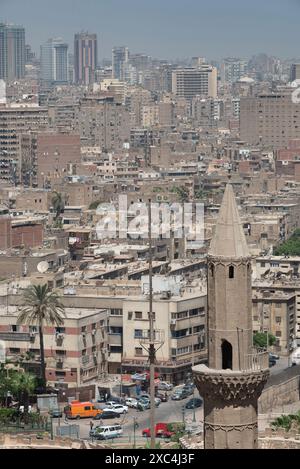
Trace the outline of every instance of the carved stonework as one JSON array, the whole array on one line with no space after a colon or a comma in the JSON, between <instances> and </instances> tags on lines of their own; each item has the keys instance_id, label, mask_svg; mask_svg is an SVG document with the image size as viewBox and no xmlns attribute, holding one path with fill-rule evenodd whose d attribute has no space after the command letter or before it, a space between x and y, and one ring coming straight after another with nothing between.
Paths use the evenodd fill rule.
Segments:
<instances>
[{"instance_id":1,"label":"carved stonework","mask_svg":"<svg viewBox=\"0 0 300 469\"><path fill-rule=\"evenodd\" d=\"M204 427L206 431L211 430L215 431L217 430L221 430L227 432L233 431L233 430L241 432L241 431L248 430L256 430L258 427L257 421L250 423L236 425L230 424L229 425L213 423L208 423L207 420L204 424Z\"/></svg>"},{"instance_id":2,"label":"carved stonework","mask_svg":"<svg viewBox=\"0 0 300 469\"><path fill-rule=\"evenodd\" d=\"M264 387L269 375L269 370L267 369L257 372L218 373L214 372L212 373L206 372L194 371L194 380L199 392L204 398L206 397L223 401L241 401L254 399L252 398L258 399Z\"/></svg>"}]
</instances>

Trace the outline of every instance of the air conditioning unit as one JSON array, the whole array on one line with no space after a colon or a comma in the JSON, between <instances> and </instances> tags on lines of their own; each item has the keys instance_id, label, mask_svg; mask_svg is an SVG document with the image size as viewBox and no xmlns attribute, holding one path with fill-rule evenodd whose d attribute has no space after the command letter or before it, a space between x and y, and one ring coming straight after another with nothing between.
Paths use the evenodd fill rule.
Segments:
<instances>
[{"instance_id":1,"label":"air conditioning unit","mask_svg":"<svg viewBox=\"0 0 300 469\"><path fill-rule=\"evenodd\" d=\"M30 334L30 338L35 338L35 337L37 333L36 331L31 331Z\"/></svg>"},{"instance_id":2,"label":"air conditioning unit","mask_svg":"<svg viewBox=\"0 0 300 469\"><path fill-rule=\"evenodd\" d=\"M170 325L171 324L172 325L176 325L177 320L175 319L171 319Z\"/></svg>"},{"instance_id":3,"label":"air conditioning unit","mask_svg":"<svg viewBox=\"0 0 300 469\"><path fill-rule=\"evenodd\" d=\"M64 334L62 333L57 333L56 335L56 339L60 339L60 340L64 339Z\"/></svg>"},{"instance_id":4,"label":"air conditioning unit","mask_svg":"<svg viewBox=\"0 0 300 469\"><path fill-rule=\"evenodd\" d=\"M92 333L93 336L96 335L97 330L95 328L94 330L93 328Z\"/></svg>"}]
</instances>

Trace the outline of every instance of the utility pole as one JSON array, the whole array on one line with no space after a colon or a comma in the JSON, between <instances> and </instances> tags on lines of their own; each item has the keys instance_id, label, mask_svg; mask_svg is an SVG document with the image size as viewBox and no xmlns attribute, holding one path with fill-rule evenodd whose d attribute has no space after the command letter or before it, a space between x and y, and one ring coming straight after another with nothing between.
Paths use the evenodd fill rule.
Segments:
<instances>
[{"instance_id":1,"label":"utility pole","mask_svg":"<svg viewBox=\"0 0 300 469\"><path fill-rule=\"evenodd\" d=\"M155 374L156 352L159 348L161 348L164 342L164 335L162 330L154 330L154 319L153 306L152 267L152 234L151 225L152 221L151 216L151 199L149 199L148 210L148 230L149 250L149 254L148 258L149 262L149 332L145 330L146 334L141 337L140 343L143 348L148 352L150 372L150 434L151 438L150 443L151 449L155 449Z\"/></svg>"},{"instance_id":2,"label":"utility pole","mask_svg":"<svg viewBox=\"0 0 300 469\"><path fill-rule=\"evenodd\" d=\"M153 299L152 276L152 232L151 225L152 221L151 214L151 199L149 199L148 216L148 226L149 248L149 351L150 373L150 423L151 449L155 449L155 383L155 362L154 329L153 306Z\"/></svg>"}]
</instances>

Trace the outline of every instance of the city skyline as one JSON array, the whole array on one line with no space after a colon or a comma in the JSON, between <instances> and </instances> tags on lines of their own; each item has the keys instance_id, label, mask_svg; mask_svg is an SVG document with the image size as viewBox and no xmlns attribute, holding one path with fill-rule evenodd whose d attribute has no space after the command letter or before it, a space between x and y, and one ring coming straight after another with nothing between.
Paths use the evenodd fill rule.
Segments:
<instances>
[{"instance_id":1,"label":"city skyline","mask_svg":"<svg viewBox=\"0 0 300 469\"><path fill-rule=\"evenodd\" d=\"M213 0L209 3L190 0L183 2L167 0L162 5L156 0L141 3L137 0L129 0L125 3L118 0L112 0L108 3L103 1L90 0L88 5L77 0L52 1L50 5L45 1L30 0L30 5L19 0L0 0L1 12L1 21L23 25L26 30L26 43L30 44L38 54L40 45L52 37L62 37L71 47L75 34L83 30L97 34L99 45L99 60L111 56L111 50L114 46L125 45L130 49L160 58L176 59L182 57L202 56L214 59L230 56L250 57L254 54L263 52L280 57L297 57L298 51L299 34L297 24L300 2L296 0L285 2L267 0L262 3L255 0L249 5L241 4L236 0L230 0L226 3L219 0Z\"/></svg>"}]
</instances>

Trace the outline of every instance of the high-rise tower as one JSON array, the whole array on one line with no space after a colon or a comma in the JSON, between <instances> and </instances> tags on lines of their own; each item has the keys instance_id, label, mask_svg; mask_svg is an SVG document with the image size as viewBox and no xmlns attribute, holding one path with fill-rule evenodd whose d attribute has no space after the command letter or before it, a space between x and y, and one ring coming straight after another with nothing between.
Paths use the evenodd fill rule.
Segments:
<instances>
[{"instance_id":1,"label":"high-rise tower","mask_svg":"<svg viewBox=\"0 0 300 469\"><path fill-rule=\"evenodd\" d=\"M64 83L68 83L68 44L64 43L61 39L49 39L46 43L41 46L41 80L50 84Z\"/></svg>"},{"instance_id":2,"label":"high-rise tower","mask_svg":"<svg viewBox=\"0 0 300 469\"><path fill-rule=\"evenodd\" d=\"M79 33L75 34L74 43L74 76L76 84L85 85L89 85L95 83L95 73L97 66L97 34Z\"/></svg>"},{"instance_id":3,"label":"high-rise tower","mask_svg":"<svg viewBox=\"0 0 300 469\"><path fill-rule=\"evenodd\" d=\"M6 24L0 23L0 79L4 79L6 81L10 81L22 78L25 76L25 30L23 26Z\"/></svg>"},{"instance_id":4,"label":"high-rise tower","mask_svg":"<svg viewBox=\"0 0 300 469\"><path fill-rule=\"evenodd\" d=\"M257 420L257 402L269 375L268 362L268 353L254 350L252 344L252 309L251 286L251 260L232 188L229 183L226 188L208 255L208 366L200 365L193 368L195 382L200 394L204 400L204 444L206 449L247 448L256 448L258 435Z\"/></svg>"}]
</instances>

